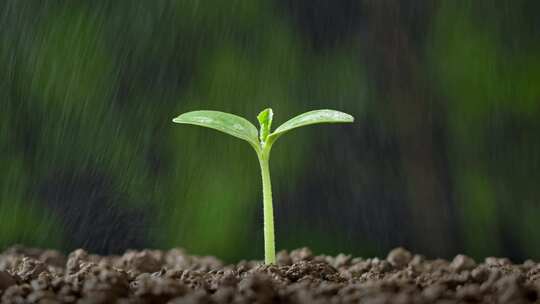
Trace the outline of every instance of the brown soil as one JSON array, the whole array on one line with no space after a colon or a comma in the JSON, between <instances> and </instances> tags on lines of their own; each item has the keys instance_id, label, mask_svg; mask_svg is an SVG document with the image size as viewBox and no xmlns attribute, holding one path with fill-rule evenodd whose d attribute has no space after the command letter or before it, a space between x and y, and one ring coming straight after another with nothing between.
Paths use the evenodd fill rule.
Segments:
<instances>
[{"instance_id":1,"label":"brown soil","mask_svg":"<svg viewBox=\"0 0 540 304\"><path fill-rule=\"evenodd\" d=\"M400 248L391 251L386 259L373 258L369 259L355 258L341 254L335 257L325 256L314 256L307 248L278 253L278 265L266 266L257 261L241 262L235 265L223 265L217 258L192 256L179 249L167 251L130 251L121 256L96 256L79 249L66 257L56 251L29 249L14 247L0 255L0 294L2 303L275 303L361 303L372 304L395 303L399 304L412 303L540 303L540 264L528 261L522 264L513 264L506 258L488 258L480 265L467 256L459 255L450 262L443 260L428 260Z\"/></svg>"}]
</instances>

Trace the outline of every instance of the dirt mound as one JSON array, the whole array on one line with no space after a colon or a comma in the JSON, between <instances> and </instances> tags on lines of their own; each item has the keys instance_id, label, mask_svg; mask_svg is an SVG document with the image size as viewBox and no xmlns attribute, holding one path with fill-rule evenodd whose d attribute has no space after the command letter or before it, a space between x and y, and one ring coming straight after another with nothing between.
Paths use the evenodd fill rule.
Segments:
<instances>
[{"instance_id":1,"label":"dirt mound","mask_svg":"<svg viewBox=\"0 0 540 304\"><path fill-rule=\"evenodd\" d=\"M459 255L451 261L439 260L429 260L400 248L392 250L386 259L373 258L369 259L357 258L341 254L337 256L314 256L309 249L304 248L290 252L279 252L277 265L267 266L255 261L244 261L234 265L225 265L214 257L190 256L180 249L165 251L152 250L130 251L121 256L103 256L93 255L79 249L73 252L66 257L56 251L29 249L13 247L0 254L0 292L2 303L261 303L361 303L372 304L395 303L399 304L414 303L540 303L540 264L530 261L520 264L513 264L506 258L488 258L482 263L477 263L470 257Z\"/></svg>"}]
</instances>

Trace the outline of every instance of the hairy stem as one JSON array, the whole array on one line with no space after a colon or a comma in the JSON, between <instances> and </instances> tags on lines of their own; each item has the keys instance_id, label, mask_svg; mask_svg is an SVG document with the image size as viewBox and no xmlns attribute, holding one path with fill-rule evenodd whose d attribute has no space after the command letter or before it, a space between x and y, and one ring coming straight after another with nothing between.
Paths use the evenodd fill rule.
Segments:
<instances>
[{"instance_id":1,"label":"hairy stem","mask_svg":"<svg viewBox=\"0 0 540 304\"><path fill-rule=\"evenodd\" d=\"M264 233L265 255L265 264L275 264L276 259L275 254L274 222L272 195L269 163L269 149L264 149L262 153L259 156L259 161L261 170L263 193L263 202L264 224Z\"/></svg>"}]
</instances>

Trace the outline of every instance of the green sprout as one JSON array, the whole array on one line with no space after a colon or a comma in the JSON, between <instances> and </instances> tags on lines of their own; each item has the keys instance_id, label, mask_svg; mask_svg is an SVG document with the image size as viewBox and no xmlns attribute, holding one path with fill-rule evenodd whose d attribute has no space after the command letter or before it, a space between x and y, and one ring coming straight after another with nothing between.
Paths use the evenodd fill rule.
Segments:
<instances>
[{"instance_id":1,"label":"green sprout","mask_svg":"<svg viewBox=\"0 0 540 304\"><path fill-rule=\"evenodd\" d=\"M297 116L289 120L280 126L272 133L271 128L273 117L273 109L267 108L257 116L260 126L259 132L254 125L244 118L232 114L216 111L209 111L203 110L184 113L173 119L174 123L197 125L217 130L247 141L254 149L257 154L261 170L263 194L264 232L265 254L265 264L275 264L275 250L274 225L272 195L269 162L271 149L276 140L284 134L294 129L304 126L323 123L349 123L354 121L354 117L345 113L333 110L316 110L307 112Z\"/></svg>"}]
</instances>

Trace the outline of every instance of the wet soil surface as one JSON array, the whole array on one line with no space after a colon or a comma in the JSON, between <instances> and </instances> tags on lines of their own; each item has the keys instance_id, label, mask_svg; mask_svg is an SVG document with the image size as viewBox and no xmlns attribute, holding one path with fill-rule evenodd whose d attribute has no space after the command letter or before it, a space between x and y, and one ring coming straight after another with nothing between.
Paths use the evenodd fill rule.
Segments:
<instances>
[{"instance_id":1,"label":"wet soil surface","mask_svg":"<svg viewBox=\"0 0 540 304\"><path fill-rule=\"evenodd\" d=\"M530 261L515 265L505 258L488 258L480 264L464 255L456 256L453 261L429 260L400 248L392 250L385 259L373 258L354 258L348 255L328 256L314 256L308 248L279 253L277 265L267 266L255 261L246 261L233 265L225 265L214 257L202 257L189 255L179 249L167 251L130 251L121 256L96 256L81 250L74 251L67 257L55 251L13 247L0 254L0 289L1 303L359 303L374 304L395 303L399 304L414 303L540 303L540 264Z\"/></svg>"}]
</instances>

